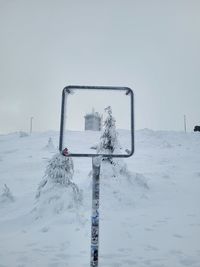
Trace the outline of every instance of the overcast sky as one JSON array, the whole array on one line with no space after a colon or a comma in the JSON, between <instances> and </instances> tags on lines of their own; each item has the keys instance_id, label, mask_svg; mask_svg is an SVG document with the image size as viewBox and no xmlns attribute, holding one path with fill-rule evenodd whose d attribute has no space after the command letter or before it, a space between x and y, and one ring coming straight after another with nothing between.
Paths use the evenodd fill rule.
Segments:
<instances>
[{"instance_id":1,"label":"overcast sky","mask_svg":"<svg viewBox=\"0 0 200 267\"><path fill-rule=\"evenodd\" d=\"M125 129L131 131L131 94L126 94L127 90L104 90L100 89L96 90L96 89L91 90L79 89L74 89L72 94L65 93L65 100L67 108L66 107L64 117L65 117L64 126L65 124L64 130L72 130L83 131L85 127L85 115L97 112L104 122L104 119L108 116L107 107L111 106L111 112L115 119L116 128Z\"/></svg>"},{"instance_id":2,"label":"overcast sky","mask_svg":"<svg viewBox=\"0 0 200 267\"><path fill-rule=\"evenodd\" d=\"M135 121L136 129L147 128L165 130L183 130L183 115L187 114L188 130L192 131L194 125L200 123L200 1L190 0L144 0L110 0L92 1L44 0L0 0L0 133L22 130L28 132L30 116L34 116L33 127L34 131L59 130L60 118L61 90L67 85L98 85L129 86L135 91Z\"/></svg>"}]
</instances>

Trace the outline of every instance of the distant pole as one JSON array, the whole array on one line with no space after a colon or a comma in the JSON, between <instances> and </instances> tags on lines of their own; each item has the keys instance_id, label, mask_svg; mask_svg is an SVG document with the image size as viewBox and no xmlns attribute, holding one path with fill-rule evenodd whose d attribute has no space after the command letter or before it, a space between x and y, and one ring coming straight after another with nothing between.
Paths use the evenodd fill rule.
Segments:
<instances>
[{"instance_id":1,"label":"distant pole","mask_svg":"<svg viewBox=\"0 0 200 267\"><path fill-rule=\"evenodd\" d=\"M185 134L187 132L186 121L186 115L184 115L184 128Z\"/></svg>"},{"instance_id":2,"label":"distant pole","mask_svg":"<svg viewBox=\"0 0 200 267\"><path fill-rule=\"evenodd\" d=\"M30 136L32 134L33 124L33 118L35 117L30 117Z\"/></svg>"}]
</instances>

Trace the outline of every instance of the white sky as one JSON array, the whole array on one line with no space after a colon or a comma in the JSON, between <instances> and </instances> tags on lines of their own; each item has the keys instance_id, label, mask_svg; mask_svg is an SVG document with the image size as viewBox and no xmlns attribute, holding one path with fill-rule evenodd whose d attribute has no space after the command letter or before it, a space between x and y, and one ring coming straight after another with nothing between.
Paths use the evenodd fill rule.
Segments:
<instances>
[{"instance_id":1,"label":"white sky","mask_svg":"<svg viewBox=\"0 0 200 267\"><path fill-rule=\"evenodd\" d=\"M0 133L4 133L21 130L28 131L30 117L34 116L33 127L34 131L42 131L50 129L59 130L61 95L62 88L69 84L128 86L135 91L135 113L136 129L145 128L168 130L183 130L183 115L187 114L188 130L192 131L194 124L200 124L200 74L200 1L190 0L150 0L120 0L83 1L53 0L0 0Z\"/></svg>"}]
</instances>

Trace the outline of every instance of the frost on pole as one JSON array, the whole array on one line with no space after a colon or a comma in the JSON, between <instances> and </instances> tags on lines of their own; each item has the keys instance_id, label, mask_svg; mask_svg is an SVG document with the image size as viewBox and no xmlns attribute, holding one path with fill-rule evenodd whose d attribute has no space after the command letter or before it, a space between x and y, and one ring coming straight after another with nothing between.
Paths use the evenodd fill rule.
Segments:
<instances>
[{"instance_id":1,"label":"frost on pole","mask_svg":"<svg viewBox=\"0 0 200 267\"><path fill-rule=\"evenodd\" d=\"M98 267L99 249L99 225L100 181L100 176L101 160L107 160L111 162L113 157L130 157L134 151L134 125L133 102L133 93L131 89L126 87L115 87L70 86L63 88L61 113L60 136L60 141L59 148L62 154L67 157L92 157L92 204L91 227L91 244L90 267Z\"/></svg>"}]
</instances>

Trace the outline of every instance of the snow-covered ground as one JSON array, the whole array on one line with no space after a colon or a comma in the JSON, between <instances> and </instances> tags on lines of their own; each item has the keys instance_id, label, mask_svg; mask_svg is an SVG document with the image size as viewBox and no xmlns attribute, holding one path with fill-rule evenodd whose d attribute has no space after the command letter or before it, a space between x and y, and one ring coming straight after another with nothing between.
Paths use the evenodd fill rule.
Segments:
<instances>
[{"instance_id":1,"label":"snow-covered ground","mask_svg":"<svg viewBox=\"0 0 200 267\"><path fill-rule=\"evenodd\" d=\"M128 177L105 177L101 179L100 210L100 248L99 267L182 267L187 266L200 267L200 133L162 132L145 129L136 132L135 153L133 157L124 160L132 174ZM90 259L91 178L90 174L92 163L90 158L74 158L75 171L74 181L82 191L83 197L82 205L77 208L62 209L56 213L51 203L43 213L38 214L36 195L38 185L42 179L48 160L55 154L58 143L58 132L35 133L31 136L24 136L17 133L0 136L0 267L47 267L88 267ZM6 197L3 192L5 188L4 183L8 186L13 197ZM55 148L47 143L51 136Z\"/></svg>"}]
</instances>

